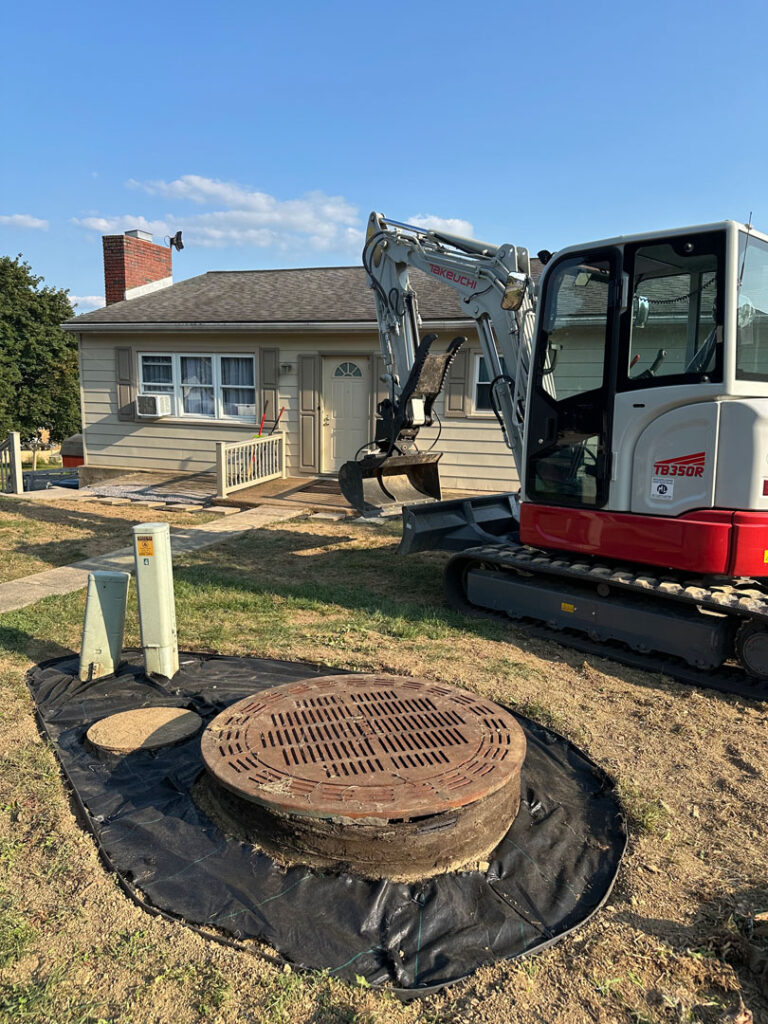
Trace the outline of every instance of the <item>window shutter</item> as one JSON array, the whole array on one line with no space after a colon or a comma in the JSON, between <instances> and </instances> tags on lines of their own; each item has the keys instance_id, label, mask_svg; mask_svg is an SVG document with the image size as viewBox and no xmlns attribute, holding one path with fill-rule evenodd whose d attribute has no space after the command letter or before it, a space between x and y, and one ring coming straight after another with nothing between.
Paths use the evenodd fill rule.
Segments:
<instances>
[{"instance_id":1,"label":"window shutter","mask_svg":"<svg viewBox=\"0 0 768 1024\"><path fill-rule=\"evenodd\" d=\"M259 421L266 409L266 417L265 424L272 424L279 412L278 405L278 368L279 350L275 348L260 348L259 382L261 395L261 407L258 411Z\"/></svg>"},{"instance_id":2,"label":"window shutter","mask_svg":"<svg viewBox=\"0 0 768 1024\"><path fill-rule=\"evenodd\" d=\"M469 395L471 384L469 377L470 360L469 353L466 349L462 349L457 354L450 368L446 385L445 414L450 417L466 417L470 406Z\"/></svg>"},{"instance_id":3,"label":"window shutter","mask_svg":"<svg viewBox=\"0 0 768 1024\"><path fill-rule=\"evenodd\" d=\"M135 413L136 380L134 370L133 353L131 347L118 347L115 349L116 363L117 417L119 421L135 421Z\"/></svg>"},{"instance_id":4,"label":"window shutter","mask_svg":"<svg viewBox=\"0 0 768 1024\"><path fill-rule=\"evenodd\" d=\"M320 360L316 355L300 355L298 360L299 382L299 469L305 472L319 472L319 418L318 414L319 396Z\"/></svg>"}]
</instances>

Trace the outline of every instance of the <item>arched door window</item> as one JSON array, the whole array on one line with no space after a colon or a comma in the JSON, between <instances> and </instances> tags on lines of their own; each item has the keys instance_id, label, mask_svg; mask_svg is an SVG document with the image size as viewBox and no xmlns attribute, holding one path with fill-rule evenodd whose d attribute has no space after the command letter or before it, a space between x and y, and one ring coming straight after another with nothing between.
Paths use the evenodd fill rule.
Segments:
<instances>
[{"instance_id":1,"label":"arched door window","mask_svg":"<svg viewBox=\"0 0 768 1024\"><path fill-rule=\"evenodd\" d=\"M362 372L359 366L352 362L341 362L336 368L333 375L337 378L362 378Z\"/></svg>"}]
</instances>

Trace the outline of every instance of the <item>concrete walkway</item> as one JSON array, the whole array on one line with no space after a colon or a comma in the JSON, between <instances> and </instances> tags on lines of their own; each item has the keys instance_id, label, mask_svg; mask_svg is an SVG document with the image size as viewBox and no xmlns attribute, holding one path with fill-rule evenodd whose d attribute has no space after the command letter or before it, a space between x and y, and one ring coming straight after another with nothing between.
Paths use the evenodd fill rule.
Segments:
<instances>
[{"instance_id":1,"label":"concrete walkway","mask_svg":"<svg viewBox=\"0 0 768 1024\"><path fill-rule=\"evenodd\" d=\"M70 593L86 587L89 573L96 570L105 570L134 572L133 546L69 565L44 571L0 585L0 614L27 606L49 596ZM219 520L196 527L174 529L171 533L172 552L176 555L209 547L272 523L290 519L302 514L304 509L263 505L257 508L224 517Z\"/></svg>"}]
</instances>

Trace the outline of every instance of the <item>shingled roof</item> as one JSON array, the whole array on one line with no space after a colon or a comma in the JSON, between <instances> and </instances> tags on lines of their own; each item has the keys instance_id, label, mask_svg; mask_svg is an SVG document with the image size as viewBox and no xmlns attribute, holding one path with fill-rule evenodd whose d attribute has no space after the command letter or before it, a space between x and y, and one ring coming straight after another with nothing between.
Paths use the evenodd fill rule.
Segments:
<instances>
[{"instance_id":1,"label":"shingled roof","mask_svg":"<svg viewBox=\"0 0 768 1024\"><path fill-rule=\"evenodd\" d=\"M366 282L362 266L274 270L238 271L212 271L137 298L121 301L71 319L64 326L71 330L95 327L172 324L187 325L221 323L241 324L376 323L373 293ZM455 289L419 271L413 271L412 282L417 292L421 316L425 321L467 319Z\"/></svg>"}]
</instances>

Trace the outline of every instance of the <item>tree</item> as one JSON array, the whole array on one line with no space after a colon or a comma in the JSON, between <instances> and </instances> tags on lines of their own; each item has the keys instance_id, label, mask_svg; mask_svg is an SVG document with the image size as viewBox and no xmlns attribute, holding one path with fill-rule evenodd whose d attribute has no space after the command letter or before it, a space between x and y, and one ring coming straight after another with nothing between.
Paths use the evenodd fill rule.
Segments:
<instances>
[{"instance_id":1,"label":"tree","mask_svg":"<svg viewBox=\"0 0 768 1024\"><path fill-rule=\"evenodd\" d=\"M76 337L62 330L60 324L74 315L66 290L41 287L43 279L34 275L20 254L16 258L0 257L0 438L10 430L18 430L24 439L33 437L43 428L49 429L52 440L59 441L80 429L79 375Z\"/></svg>"}]
</instances>

